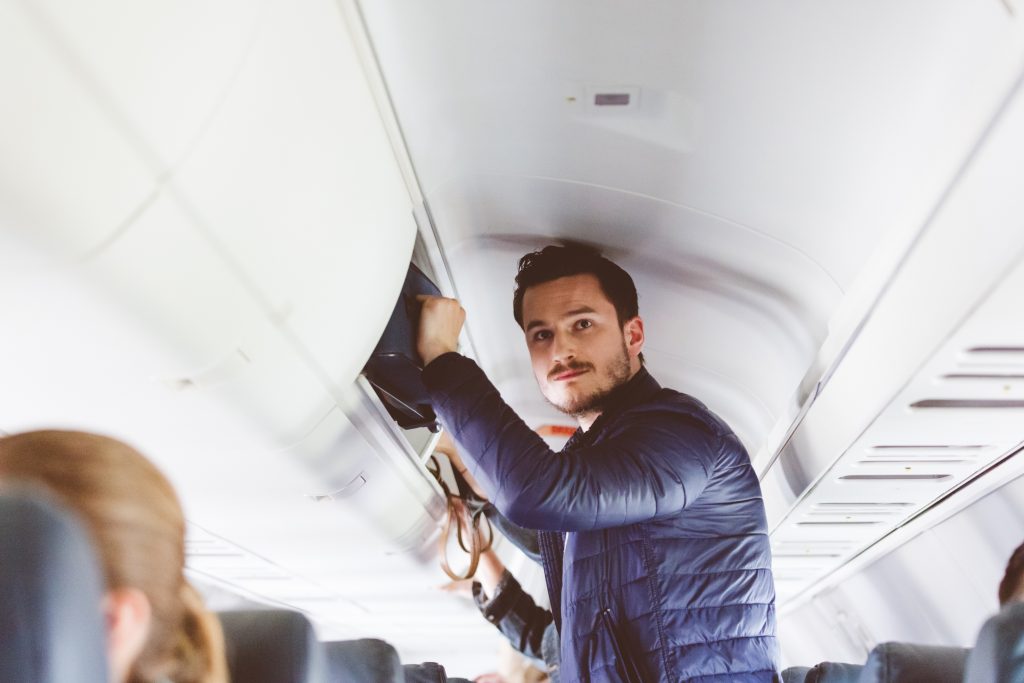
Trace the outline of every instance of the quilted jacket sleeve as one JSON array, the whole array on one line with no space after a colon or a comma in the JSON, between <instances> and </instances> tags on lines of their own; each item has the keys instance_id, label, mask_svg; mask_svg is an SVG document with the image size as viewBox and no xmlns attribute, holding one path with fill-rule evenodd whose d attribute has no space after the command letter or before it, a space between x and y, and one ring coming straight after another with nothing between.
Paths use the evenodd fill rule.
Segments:
<instances>
[{"instance_id":1,"label":"quilted jacket sleeve","mask_svg":"<svg viewBox=\"0 0 1024 683\"><path fill-rule=\"evenodd\" d=\"M531 658L539 662L544 663L543 640L545 630L551 625L553 618L551 612L539 607L513 576L506 570L503 574L492 596L486 596L480 583L474 582L472 589L475 602L485 618L497 627L516 649Z\"/></svg>"},{"instance_id":2,"label":"quilted jacket sleeve","mask_svg":"<svg viewBox=\"0 0 1024 683\"><path fill-rule=\"evenodd\" d=\"M542 564L541 551L537 531L516 525L502 515L489 501L483 508L484 513L490 522L499 532L528 557L538 564Z\"/></svg>"},{"instance_id":3,"label":"quilted jacket sleeve","mask_svg":"<svg viewBox=\"0 0 1024 683\"><path fill-rule=\"evenodd\" d=\"M474 361L451 352L432 361L422 373L436 412L460 445L474 477L483 485L497 509L515 524L532 529L558 531L579 531L622 526L670 515L689 505L701 492L712 475L721 440L698 420L656 405L622 416L596 444L557 454L513 412Z\"/></svg>"}]
</instances>

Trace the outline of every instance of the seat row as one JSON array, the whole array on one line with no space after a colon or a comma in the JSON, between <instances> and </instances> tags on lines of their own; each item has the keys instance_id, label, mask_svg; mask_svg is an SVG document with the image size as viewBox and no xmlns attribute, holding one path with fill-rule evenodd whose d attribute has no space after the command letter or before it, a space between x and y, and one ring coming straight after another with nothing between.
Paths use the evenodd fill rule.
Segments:
<instances>
[{"instance_id":1,"label":"seat row","mask_svg":"<svg viewBox=\"0 0 1024 683\"><path fill-rule=\"evenodd\" d=\"M813 667L792 667L782 671L783 683L1024 683L1024 603L1011 603L986 622L980 631L974 648L921 645L895 642L882 643L872 650L864 664L823 662Z\"/></svg>"},{"instance_id":2,"label":"seat row","mask_svg":"<svg viewBox=\"0 0 1024 683\"><path fill-rule=\"evenodd\" d=\"M379 639L364 639L345 641L319 642L308 619L300 613L286 610L249 610L218 613L224 632L227 660L231 680L259 683L469 683L466 679L449 678L441 665L433 662L402 665L395 647Z\"/></svg>"},{"instance_id":3,"label":"seat row","mask_svg":"<svg viewBox=\"0 0 1024 683\"><path fill-rule=\"evenodd\" d=\"M60 683L73 680L82 683L108 683L108 666L103 617L98 607L103 595L101 574L92 548L75 518L40 497L0 492L0 682ZM395 647L376 639L319 643L309 620L302 613L284 610L255 610L219 613L230 680L255 683L470 683L464 679L447 678L443 666L433 663L402 665Z\"/></svg>"}]
</instances>

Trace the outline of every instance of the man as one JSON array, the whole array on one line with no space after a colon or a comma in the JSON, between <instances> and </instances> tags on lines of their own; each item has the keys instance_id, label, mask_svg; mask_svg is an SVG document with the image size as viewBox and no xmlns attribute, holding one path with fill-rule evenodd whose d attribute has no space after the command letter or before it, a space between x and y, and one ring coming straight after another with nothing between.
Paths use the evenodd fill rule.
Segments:
<instances>
[{"instance_id":1,"label":"man","mask_svg":"<svg viewBox=\"0 0 1024 683\"><path fill-rule=\"evenodd\" d=\"M502 514L520 527L537 530L553 615L560 638L560 681L624 681L635 683L662 681L772 681L776 668L774 595L765 515L759 485L744 448L729 428L696 399L660 386L643 367L644 325L638 314L636 289L626 271L588 249L550 246L521 258L513 304L515 318L524 332L536 379L545 399L578 421L579 429L562 451L555 454L507 405L476 364L455 352L465 313L456 300L424 297L418 347L425 364L423 377L440 420L459 444L469 470Z\"/></svg>"}]
</instances>

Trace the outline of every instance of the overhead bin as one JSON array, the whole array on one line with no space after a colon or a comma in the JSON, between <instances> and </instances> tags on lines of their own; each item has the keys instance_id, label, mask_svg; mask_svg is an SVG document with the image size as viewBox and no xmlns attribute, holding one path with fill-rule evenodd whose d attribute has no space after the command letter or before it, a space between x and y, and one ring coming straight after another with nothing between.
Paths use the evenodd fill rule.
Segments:
<instances>
[{"instance_id":1,"label":"overhead bin","mask_svg":"<svg viewBox=\"0 0 1024 683\"><path fill-rule=\"evenodd\" d=\"M77 260L92 253L115 234L119 226L135 212L153 191L152 171L138 155L93 94L37 29L38 13L25 10L36 6L5 2L0 8L0 85L4 94L4 118L0 133L0 231L40 248L32 259L29 251L12 249L7 240L0 252L0 282L31 267Z\"/></svg>"},{"instance_id":2,"label":"overhead bin","mask_svg":"<svg viewBox=\"0 0 1024 683\"><path fill-rule=\"evenodd\" d=\"M343 564L344 533L365 521L388 551L424 548L442 508L440 495L379 403L366 395L359 375L384 331L406 277L417 231L410 192L348 26L333 2L215 3L208 8L167 2L141 10L118 0L103 0L88 12L68 3L6 4L0 12L0 82L12 94L0 146L0 309L15 335L0 335L1 414L4 432L55 424L108 432L130 441L160 464L181 491L190 522L287 571L310 557L326 568ZM302 525L306 533L277 537L260 521L270 514L282 524ZM237 588L241 576L212 566L203 575ZM287 603L288 593L248 592ZM325 536L339 547L323 548Z\"/></svg>"},{"instance_id":3,"label":"overhead bin","mask_svg":"<svg viewBox=\"0 0 1024 683\"><path fill-rule=\"evenodd\" d=\"M1019 83L1006 93L1006 100L941 202L855 334L819 380L784 440L768 444L753 461L760 473L775 556L791 556L775 575L784 625L794 609L837 581L835 569L863 564L868 548L892 542L891 532L933 507L1018 450L1024 433L1021 423L1022 393L1011 377L1024 333L1019 304L1024 287L1024 233L1020 228L1024 207L1016 182L1024 168L1024 92ZM821 541L844 544L825 548Z\"/></svg>"},{"instance_id":4,"label":"overhead bin","mask_svg":"<svg viewBox=\"0 0 1024 683\"><path fill-rule=\"evenodd\" d=\"M410 264L406 279L387 326L364 369L365 375L393 419L404 429L427 428L436 433L440 428L430 402L422 377L423 363L416 348L421 307L418 297L425 295L440 296L440 290L415 264Z\"/></svg>"}]
</instances>

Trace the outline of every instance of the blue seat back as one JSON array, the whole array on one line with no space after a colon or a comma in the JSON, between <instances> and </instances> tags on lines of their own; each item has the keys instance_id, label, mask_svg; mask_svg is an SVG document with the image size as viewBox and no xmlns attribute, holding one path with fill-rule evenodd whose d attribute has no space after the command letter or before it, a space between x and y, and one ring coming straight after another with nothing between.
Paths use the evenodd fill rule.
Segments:
<instances>
[{"instance_id":1,"label":"blue seat back","mask_svg":"<svg viewBox=\"0 0 1024 683\"><path fill-rule=\"evenodd\" d=\"M937 646L892 642L887 642L877 646L871 651L860 678L860 683L961 683L964 673L968 650L960 647Z\"/></svg>"},{"instance_id":2,"label":"blue seat back","mask_svg":"<svg viewBox=\"0 0 1024 683\"><path fill-rule=\"evenodd\" d=\"M448 678L445 668L439 664L434 662L425 662L421 664L410 664L403 667L406 683L472 683L468 679L460 678Z\"/></svg>"},{"instance_id":3,"label":"blue seat back","mask_svg":"<svg viewBox=\"0 0 1024 683\"><path fill-rule=\"evenodd\" d=\"M985 623L980 631L976 645L969 656L963 681L973 683L1024 683L1024 603L1015 603L1007 606Z\"/></svg>"},{"instance_id":4,"label":"blue seat back","mask_svg":"<svg viewBox=\"0 0 1024 683\"><path fill-rule=\"evenodd\" d=\"M405 679L403 669L397 652L394 647L384 641L375 639L361 639L356 640L327 642L323 644L332 683L404 683Z\"/></svg>"},{"instance_id":5,"label":"blue seat back","mask_svg":"<svg viewBox=\"0 0 1024 683\"><path fill-rule=\"evenodd\" d=\"M802 666L796 666L792 667L788 667L781 672L782 683L805 683L806 677L811 668Z\"/></svg>"},{"instance_id":6,"label":"blue seat back","mask_svg":"<svg viewBox=\"0 0 1024 683\"><path fill-rule=\"evenodd\" d=\"M807 672L804 683L857 683L864 667L857 664L834 662L821 662Z\"/></svg>"},{"instance_id":7,"label":"blue seat back","mask_svg":"<svg viewBox=\"0 0 1024 683\"><path fill-rule=\"evenodd\" d=\"M106 639L104 619L101 610L103 583L97 558L85 530L68 511L29 494L0 493L0 681L107 683Z\"/></svg>"},{"instance_id":8,"label":"blue seat back","mask_svg":"<svg viewBox=\"0 0 1024 683\"><path fill-rule=\"evenodd\" d=\"M230 680L251 683L321 683L327 681L327 666L323 650L308 619L300 613L286 610L248 610L218 613L223 629Z\"/></svg>"}]
</instances>

